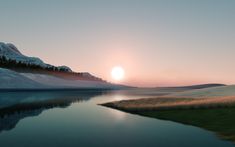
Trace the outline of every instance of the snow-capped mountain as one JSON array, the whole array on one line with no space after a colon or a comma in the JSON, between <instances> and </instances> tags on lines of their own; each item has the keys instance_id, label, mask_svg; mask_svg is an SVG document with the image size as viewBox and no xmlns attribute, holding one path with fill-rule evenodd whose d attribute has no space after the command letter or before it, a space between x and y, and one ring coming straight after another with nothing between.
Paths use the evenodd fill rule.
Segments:
<instances>
[{"instance_id":1,"label":"snow-capped mountain","mask_svg":"<svg viewBox=\"0 0 235 147\"><path fill-rule=\"evenodd\" d=\"M69 67L65 66L58 66L58 67L45 63L40 59L36 57L29 57L22 54L13 44L7 43L0 43L0 90L5 89L64 89L82 89L86 88L91 89L118 89L122 87L122 86L109 83L105 81L100 78L94 76L87 72L73 72Z\"/></svg>"},{"instance_id":2,"label":"snow-capped mountain","mask_svg":"<svg viewBox=\"0 0 235 147\"><path fill-rule=\"evenodd\" d=\"M40 58L34 57L29 57L24 55L18 50L16 46L10 43L6 43L0 42L0 56L4 56L7 59L16 60L14 61L24 63L32 65L36 65L40 66L44 68L50 68L55 66L48 64L47 64L43 62ZM56 68L58 68L58 69L71 72L72 71L69 67L65 66L60 66Z\"/></svg>"}]
</instances>

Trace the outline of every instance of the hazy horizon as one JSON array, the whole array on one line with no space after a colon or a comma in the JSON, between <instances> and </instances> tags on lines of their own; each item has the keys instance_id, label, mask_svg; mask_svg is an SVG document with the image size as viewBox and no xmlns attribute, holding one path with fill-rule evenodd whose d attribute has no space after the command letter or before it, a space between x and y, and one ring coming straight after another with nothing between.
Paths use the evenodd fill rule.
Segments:
<instances>
[{"instance_id":1,"label":"hazy horizon","mask_svg":"<svg viewBox=\"0 0 235 147\"><path fill-rule=\"evenodd\" d=\"M233 66L235 62L235 46L234 42L235 34L235 1L229 0L201 0L195 1L181 0L177 1L171 0L148 0L144 1L138 0L102 0L98 1L92 0L53 0L49 1L43 0L39 1L29 0L13 1L15 0L0 0L0 15L1 21L0 30L1 34L0 38L0 42L9 42L15 44L24 55L39 57L47 63L57 65L65 65L70 67L76 72L86 71L113 83L110 73L112 68L116 66L121 66L125 71L125 78L119 83L138 86L167 86L190 85L206 83L212 83L235 84L235 70Z\"/></svg>"}]
</instances>

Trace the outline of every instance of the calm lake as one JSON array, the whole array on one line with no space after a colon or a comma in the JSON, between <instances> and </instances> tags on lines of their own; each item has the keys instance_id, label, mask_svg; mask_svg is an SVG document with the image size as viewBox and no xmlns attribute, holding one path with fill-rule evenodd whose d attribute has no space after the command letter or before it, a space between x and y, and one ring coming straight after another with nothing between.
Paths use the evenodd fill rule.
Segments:
<instances>
[{"instance_id":1,"label":"calm lake","mask_svg":"<svg viewBox=\"0 0 235 147\"><path fill-rule=\"evenodd\" d=\"M0 147L47 147L98 146L113 146L128 147L132 146L136 147L140 146L175 147L227 147L234 146L233 143L219 139L214 133L196 127L173 122L144 117L119 111L97 105L101 103L117 100L150 97L156 95L154 94L148 95L118 91L109 92L101 91L54 91L49 92L0 92Z\"/></svg>"}]
</instances>

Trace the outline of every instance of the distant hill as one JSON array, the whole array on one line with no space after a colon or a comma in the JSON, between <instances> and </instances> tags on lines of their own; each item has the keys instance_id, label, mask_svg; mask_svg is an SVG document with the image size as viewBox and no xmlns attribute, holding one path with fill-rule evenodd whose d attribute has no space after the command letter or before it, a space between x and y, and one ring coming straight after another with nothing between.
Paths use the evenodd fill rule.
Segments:
<instances>
[{"instance_id":1,"label":"distant hill","mask_svg":"<svg viewBox=\"0 0 235 147\"><path fill-rule=\"evenodd\" d=\"M231 96L235 96L235 85L227 85L229 86L225 86L213 87L201 89L191 90L183 92L172 94L167 96L178 97L187 97L196 98L213 97L218 97Z\"/></svg>"},{"instance_id":2,"label":"distant hill","mask_svg":"<svg viewBox=\"0 0 235 147\"><path fill-rule=\"evenodd\" d=\"M226 86L225 84L209 83L211 84L206 84L194 85L186 86L172 87L169 88L176 88L191 89L200 89L213 87Z\"/></svg>"}]
</instances>

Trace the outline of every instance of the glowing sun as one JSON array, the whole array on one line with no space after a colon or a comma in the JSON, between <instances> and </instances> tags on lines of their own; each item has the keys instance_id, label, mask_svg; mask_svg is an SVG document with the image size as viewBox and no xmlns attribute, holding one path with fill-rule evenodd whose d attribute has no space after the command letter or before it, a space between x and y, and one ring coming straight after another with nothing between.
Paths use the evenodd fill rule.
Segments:
<instances>
[{"instance_id":1,"label":"glowing sun","mask_svg":"<svg viewBox=\"0 0 235 147\"><path fill-rule=\"evenodd\" d=\"M111 75L114 80L119 81L123 79L125 74L124 69L122 67L118 66L114 67L113 67L111 71Z\"/></svg>"}]
</instances>

